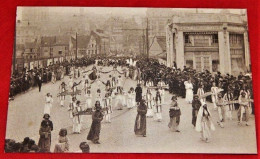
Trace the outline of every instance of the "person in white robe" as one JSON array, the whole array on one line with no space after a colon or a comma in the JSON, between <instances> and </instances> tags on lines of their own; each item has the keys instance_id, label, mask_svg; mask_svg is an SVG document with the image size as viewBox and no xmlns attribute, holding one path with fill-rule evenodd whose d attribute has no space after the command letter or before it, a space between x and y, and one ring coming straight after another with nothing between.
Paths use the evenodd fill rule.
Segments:
<instances>
[{"instance_id":1,"label":"person in white robe","mask_svg":"<svg viewBox=\"0 0 260 159\"><path fill-rule=\"evenodd\" d=\"M197 91L197 95L200 97L204 95L205 94L204 90L204 86L201 84L200 83L198 90ZM204 97L199 100L202 102L206 102L206 98Z\"/></svg>"},{"instance_id":2,"label":"person in white robe","mask_svg":"<svg viewBox=\"0 0 260 159\"><path fill-rule=\"evenodd\" d=\"M93 110L92 101L92 97L91 92L92 91L88 90L86 96L85 94L86 101L85 106L85 110L89 111L90 109L92 111Z\"/></svg>"},{"instance_id":3,"label":"person in white robe","mask_svg":"<svg viewBox=\"0 0 260 159\"><path fill-rule=\"evenodd\" d=\"M229 120L232 120L232 112L234 109L234 104L227 104L226 107L226 115ZM228 89L227 93L225 93L223 98L225 102L228 102L233 100L234 99L233 92L232 94L231 89Z\"/></svg>"},{"instance_id":4,"label":"person in white robe","mask_svg":"<svg viewBox=\"0 0 260 159\"><path fill-rule=\"evenodd\" d=\"M217 110L217 106L216 105L217 99L218 87L217 87L215 82L213 82L211 89L211 93L212 93L211 97L214 108L214 110Z\"/></svg>"},{"instance_id":5,"label":"person in white robe","mask_svg":"<svg viewBox=\"0 0 260 159\"><path fill-rule=\"evenodd\" d=\"M215 129L215 127L213 123L211 118L211 114L208 108L206 103L202 103L202 105L199 110L198 113L197 117L195 130L201 133L201 140L205 142L209 142L210 136L211 138L211 132L209 131L214 131Z\"/></svg>"},{"instance_id":6,"label":"person in white robe","mask_svg":"<svg viewBox=\"0 0 260 159\"><path fill-rule=\"evenodd\" d=\"M147 108L147 112L146 116L149 117L153 117L153 103L154 105L153 101L153 97L150 89L148 87L146 95Z\"/></svg>"},{"instance_id":7,"label":"person in white robe","mask_svg":"<svg viewBox=\"0 0 260 159\"><path fill-rule=\"evenodd\" d=\"M191 82L191 80L187 80L189 81L185 81L184 83L186 91L186 94L185 101L189 103L189 104L192 103L193 97L193 86Z\"/></svg>"},{"instance_id":8,"label":"person in white robe","mask_svg":"<svg viewBox=\"0 0 260 159\"><path fill-rule=\"evenodd\" d=\"M82 112L82 109L80 105L80 101L78 101L77 100L76 105L73 109L72 111L73 115L73 133L78 134L80 134L82 121L82 115L80 115L80 112Z\"/></svg>"},{"instance_id":9,"label":"person in white robe","mask_svg":"<svg viewBox=\"0 0 260 159\"><path fill-rule=\"evenodd\" d=\"M86 82L82 82L82 86L83 84L82 89L84 91L85 95L86 95L89 88L89 82L86 78L84 81ZM83 77L83 79L84 79L84 78Z\"/></svg>"},{"instance_id":10,"label":"person in white robe","mask_svg":"<svg viewBox=\"0 0 260 159\"><path fill-rule=\"evenodd\" d=\"M103 102L102 99L101 91L102 90L98 89L97 90L95 101L99 101L101 105L103 105L102 102Z\"/></svg>"},{"instance_id":11,"label":"person in white robe","mask_svg":"<svg viewBox=\"0 0 260 159\"><path fill-rule=\"evenodd\" d=\"M76 108L76 104L77 100L76 102L76 97L72 97L72 101L69 106L69 111L68 109L69 113L69 116L72 120L73 118L73 111L75 106Z\"/></svg>"},{"instance_id":12,"label":"person in white robe","mask_svg":"<svg viewBox=\"0 0 260 159\"><path fill-rule=\"evenodd\" d=\"M154 120L160 122L162 121L162 105L161 100L162 102L161 97L159 90L157 89L155 97L155 101L154 114Z\"/></svg>"},{"instance_id":13,"label":"person in white robe","mask_svg":"<svg viewBox=\"0 0 260 159\"><path fill-rule=\"evenodd\" d=\"M56 83L56 76L54 72L55 71L52 72L51 81L53 84Z\"/></svg>"},{"instance_id":14,"label":"person in white robe","mask_svg":"<svg viewBox=\"0 0 260 159\"><path fill-rule=\"evenodd\" d=\"M47 93L46 97L45 98L44 115L45 114L49 114L49 116L51 111L53 100L52 96L49 94L51 93Z\"/></svg>"},{"instance_id":15,"label":"person in white robe","mask_svg":"<svg viewBox=\"0 0 260 159\"><path fill-rule=\"evenodd\" d=\"M217 101L216 105L217 105L219 119L218 123L222 129L223 127L224 129L224 124L226 113L226 103L224 99L223 98L221 93L218 93L217 98L218 96Z\"/></svg>"},{"instance_id":16,"label":"person in white robe","mask_svg":"<svg viewBox=\"0 0 260 159\"><path fill-rule=\"evenodd\" d=\"M111 123L111 115L113 112L112 105L111 101L112 101L110 94L111 93L106 93L104 100L103 98L104 108L104 112L105 110L104 114L105 118L105 122Z\"/></svg>"},{"instance_id":17,"label":"person in white robe","mask_svg":"<svg viewBox=\"0 0 260 159\"><path fill-rule=\"evenodd\" d=\"M130 109L134 107L136 102L135 101L135 97L136 95L133 87L132 86L128 92L127 109L128 107Z\"/></svg>"},{"instance_id":18,"label":"person in white robe","mask_svg":"<svg viewBox=\"0 0 260 159\"><path fill-rule=\"evenodd\" d=\"M60 86L59 87L59 92L61 93L66 91L66 86L65 82L62 82ZM65 103L65 96L67 95L60 95L60 106L62 106L63 107Z\"/></svg>"},{"instance_id":19,"label":"person in white robe","mask_svg":"<svg viewBox=\"0 0 260 159\"><path fill-rule=\"evenodd\" d=\"M164 101L165 97L165 90L161 87L159 87L159 90L158 90L160 94L161 98L161 104L164 104L165 99Z\"/></svg>"}]
</instances>

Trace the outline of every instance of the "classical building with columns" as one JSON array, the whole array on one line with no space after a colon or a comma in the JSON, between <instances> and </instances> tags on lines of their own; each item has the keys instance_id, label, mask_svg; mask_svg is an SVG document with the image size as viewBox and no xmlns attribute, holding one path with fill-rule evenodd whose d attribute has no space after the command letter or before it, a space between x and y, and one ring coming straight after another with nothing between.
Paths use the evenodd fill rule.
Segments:
<instances>
[{"instance_id":1,"label":"classical building with columns","mask_svg":"<svg viewBox=\"0 0 260 159\"><path fill-rule=\"evenodd\" d=\"M247 19L246 14L234 14L223 12L218 13L191 13L175 15L172 18L168 23L166 27L166 38L167 60L167 66L172 66L175 61L178 68L182 68L185 66L193 68L199 71L209 70L211 73L220 72L225 74L228 73L234 75L244 72L250 71L250 55L248 34Z\"/></svg>"}]
</instances>

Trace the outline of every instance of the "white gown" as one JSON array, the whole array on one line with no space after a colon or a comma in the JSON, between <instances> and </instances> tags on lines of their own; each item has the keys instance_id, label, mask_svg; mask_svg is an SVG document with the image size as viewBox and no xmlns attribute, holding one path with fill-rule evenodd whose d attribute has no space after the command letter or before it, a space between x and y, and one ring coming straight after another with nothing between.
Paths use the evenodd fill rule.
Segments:
<instances>
[{"instance_id":1,"label":"white gown","mask_svg":"<svg viewBox=\"0 0 260 159\"><path fill-rule=\"evenodd\" d=\"M185 82L184 85L185 83L186 95L186 99L185 97L186 102L191 103L193 99L193 89L192 91L193 87L192 83Z\"/></svg>"},{"instance_id":2,"label":"white gown","mask_svg":"<svg viewBox=\"0 0 260 159\"><path fill-rule=\"evenodd\" d=\"M49 114L50 116L50 112L52 105L53 100L52 97L47 97L46 95L45 101L44 114Z\"/></svg>"}]
</instances>

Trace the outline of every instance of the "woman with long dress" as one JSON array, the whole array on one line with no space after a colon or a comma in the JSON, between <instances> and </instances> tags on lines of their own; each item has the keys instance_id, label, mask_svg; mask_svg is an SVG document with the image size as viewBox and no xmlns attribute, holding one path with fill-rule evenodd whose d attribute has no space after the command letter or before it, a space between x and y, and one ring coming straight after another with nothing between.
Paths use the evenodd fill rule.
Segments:
<instances>
[{"instance_id":1,"label":"woman with long dress","mask_svg":"<svg viewBox=\"0 0 260 159\"><path fill-rule=\"evenodd\" d=\"M152 94L150 89L148 87L146 96L147 108L147 112L146 116L149 117L153 117L153 99Z\"/></svg>"},{"instance_id":2,"label":"woman with long dress","mask_svg":"<svg viewBox=\"0 0 260 159\"><path fill-rule=\"evenodd\" d=\"M128 108L130 109L134 107L135 105L135 92L133 87L132 86L128 92L127 107Z\"/></svg>"},{"instance_id":3,"label":"woman with long dress","mask_svg":"<svg viewBox=\"0 0 260 159\"><path fill-rule=\"evenodd\" d=\"M136 102L138 106L140 102L141 102L142 98L142 89L140 84L137 84L137 86L135 90L136 96Z\"/></svg>"},{"instance_id":4,"label":"woman with long dress","mask_svg":"<svg viewBox=\"0 0 260 159\"><path fill-rule=\"evenodd\" d=\"M155 101L154 114L154 120L160 122L162 121L162 105L161 101L162 102L160 93L158 89L157 89L155 97Z\"/></svg>"},{"instance_id":5,"label":"woman with long dress","mask_svg":"<svg viewBox=\"0 0 260 159\"><path fill-rule=\"evenodd\" d=\"M186 96L185 101L189 103L189 104L192 103L193 97L193 86L190 79L189 80L184 82L185 87L186 91Z\"/></svg>"},{"instance_id":6,"label":"woman with long dress","mask_svg":"<svg viewBox=\"0 0 260 159\"><path fill-rule=\"evenodd\" d=\"M143 135L141 136L146 137L146 120L147 106L145 105L145 101L142 99L139 106L138 105L137 112L137 117L136 115L135 125L134 129L135 135Z\"/></svg>"},{"instance_id":7,"label":"woman with long dress","mask_svg":"<svg viewBox=\"0 0 260 159\"><path fill-rule=\"evenodd\" d=\"M53 100L51 95L49 94L51 93L47 93L46 97L45 98L44 115L45 114L49 114L50 116L50 112L52 107Z\"/></svg>"},{"instance_id":8,"label":"woman with long dress","mask_svg":"<svg viewBox=\"0 0 260 159\"><path fill-rule=\"evenodd\" d=\"M47 121L43 120L41 123L41 126L39 132L40 137L39 140L38 145L42 153L43 152L50 152L51 142L51 127L49 126Z\"/></svg>"},{"instance_id":9,"label":"woman with long dress","mask_svg":"<svg viewBox=\"0 0 260 159\"><path fill-rule=\"evenodd\" d=\"M196 124L196 123L198 112L201 106L201 101L199 100L199 96L195 94L192 102L192 124L195 128Z\"/></svg>"},{"instance_id":10,"label":"woman with long dress","mask_svg":"<svg viewBox=\"0 0 260 159\"><path fill-rule=\"evenodd\" d=\"M86 96L85 110L90 111L92 112L93 108L92 107L92 97L91 92L92 91L88 90Z\"/></svg>"},{"instance_id":11,"label":"woman with long dress","mask_svg":"<svg viewBox=\"0 0 260 159\"><path fill-rule=\"evenodd\" d=\"M103 120L103 116L104 116L102 112L102 107L101 109L100 102L98 101L96 101L95 108L96 111L92 114L92 122L90 130L87 137L87 140L91 140L94 144L100 144L99 139L101 128L101 121Z\"/></svg>"},{"instance_id":12,"label":"woman with long dress","mask_svg":"<svg viewBox=\"0 0 260 159\"><path fill-rule=\"evenodd\" d=\"M217 99L218 87L217 87L215 82L213 82L213 84L211 88L211 93L212 93L211 97L214 108L214 110L217 110L217 104L216 106Z\"/></svg>"},{"instance_id":13,"label":"woman with long dress","mask_svg":"<svg viewBox=\"0 0 260 159\"><path fill-rule=\"evenodd\" d=\"M209 138L211 137L211 132L209 131L214 131L215 129L215 127L212 121L211 120L211 113L209 111L206 103L203 103L199 110L196 123L196 127L195 129L196 131L201 133L201 140L207 142L209 142Z\"/></svg>"},{"instance_id":14,"label":"woman with long dress","mask_svg":"<svg viewBox=\"0 0 260 159\"><path fill-rule=\"evenodd\" d=\"M180 108L178 105L177 101L177 97L175 95L172 97L172 101L171 106L169 111L170 121L168 125L168 127L169 127L171 131L176 132L180 132L179 129L178 125L179 127L181 113Z\"/></svg>"}]
</instances>

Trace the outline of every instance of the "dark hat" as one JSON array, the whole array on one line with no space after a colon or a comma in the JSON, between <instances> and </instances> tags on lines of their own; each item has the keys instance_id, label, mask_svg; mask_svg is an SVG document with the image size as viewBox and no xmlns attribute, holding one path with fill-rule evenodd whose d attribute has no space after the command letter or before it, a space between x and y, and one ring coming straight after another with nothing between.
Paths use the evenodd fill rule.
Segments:
<instances>
[{"instance_id":1,"label":"dark hat","mask_svg":"<svg viewBox=\"0 0 260 159\"><path fill-rule=\"evenodd\" d=\"M50 117L50 115L48 114L44 114L43 118L45 119L49 119Z\"/></svg>"}]
</instances>

